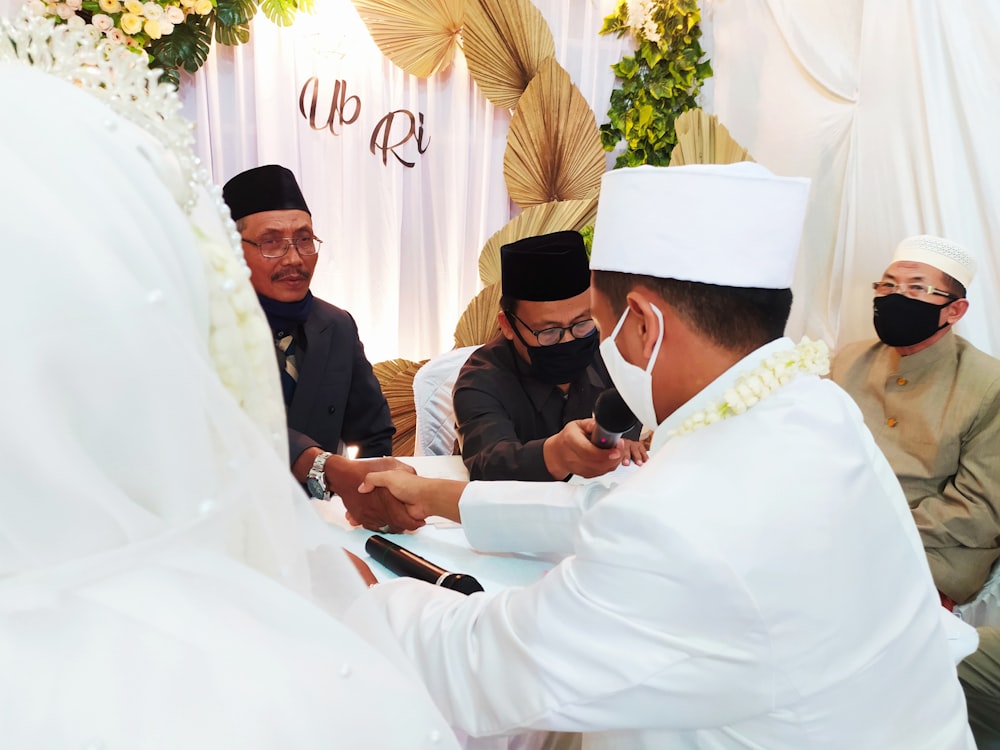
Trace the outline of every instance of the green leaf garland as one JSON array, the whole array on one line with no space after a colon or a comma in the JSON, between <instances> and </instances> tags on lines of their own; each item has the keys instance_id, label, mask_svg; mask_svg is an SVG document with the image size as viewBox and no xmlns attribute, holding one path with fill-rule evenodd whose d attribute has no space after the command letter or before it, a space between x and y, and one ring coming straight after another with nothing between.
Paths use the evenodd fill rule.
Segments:
<instances>
[{"instance_id":1,"label":"green leaf garland","mask_svg":"<svg viewBox=\"0 0 1000 750\"><path fill-rule=\"evenodd\" d=\"M701 18L697 0L621 0L615 13L606 18L600 33L632 34L637 42L636 54L624 57L611 68L620 82L611 94L608 121L600 127L603 148L612 152L623 140L626 148L616 159L615 168L645 164L664 166L669 164L671 152L677 140L673 123L680 114L697 106L696 100L704 81L713 74L699 41L701 31L698 25Z\"/></svg>"}]
</instances>

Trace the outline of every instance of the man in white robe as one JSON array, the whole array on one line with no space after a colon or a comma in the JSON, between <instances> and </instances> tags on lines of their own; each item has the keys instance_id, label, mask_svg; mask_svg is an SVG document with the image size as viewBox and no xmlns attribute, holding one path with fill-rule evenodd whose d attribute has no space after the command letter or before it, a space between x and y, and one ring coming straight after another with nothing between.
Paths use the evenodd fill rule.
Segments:
<instances>
[{"instance_id":1,"label":"man in white robe","mask_svg":"<svg viewBox=\"0 0 1000 750\"><path fill-rule=\"evenodd\" d=\"M540 582L524 588L465 596L404 579L375 586L366 597L382 610L450 723L476 735L501 734L522 727L585 731L585 748L703 748L965 750L974 747L932 580L904 495L851 399L835 384L818 376L827 369L824 345L782 338L808 191L808 181L774 176L756 164L618 170L604 176L594 237L592 310L603 339L601 351L616 386L640 421L657 425L648 463L612 490L500 482L453 483L388 472L368 476L367 485L388 487L417 516L444 515L463 522L470 542L479 550L532 552L563 558ZM580 440L593 425L582 423Z\"/></svg>"}]
</instances>

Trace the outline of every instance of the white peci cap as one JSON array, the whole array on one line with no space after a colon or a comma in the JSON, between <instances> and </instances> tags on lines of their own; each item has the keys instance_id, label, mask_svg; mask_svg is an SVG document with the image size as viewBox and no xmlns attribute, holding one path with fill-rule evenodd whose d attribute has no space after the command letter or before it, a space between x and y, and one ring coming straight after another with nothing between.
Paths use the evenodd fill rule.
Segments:
<instances>
[{"instance_id":1,"label":"white peci cap","mask_svg":"<svg viewBox=\"0 0 1000 750\"><path fill-rule=\"evenodd\" d=\"M971 253L963 247L947 239L930 235L918 235L904 239L897 247L891 262L904 261L917 262L929 265L951 276L968 289L976 271L977 263Z\"/></svg>"},{"instance_id":2,"label":"white peci cap","mask_svg":"<svg viewBox=\"0 0 1000 750\"><path fill-rule=\"evenodd\" d=\"M592 246L591 269L621 272L735 287L752 287L782 289L791 287L807 204L810 180L777 176L755 162L742 162L736 164L665 167L644 166L609 171L603 177Z\"/></svg>"}]
</instances>

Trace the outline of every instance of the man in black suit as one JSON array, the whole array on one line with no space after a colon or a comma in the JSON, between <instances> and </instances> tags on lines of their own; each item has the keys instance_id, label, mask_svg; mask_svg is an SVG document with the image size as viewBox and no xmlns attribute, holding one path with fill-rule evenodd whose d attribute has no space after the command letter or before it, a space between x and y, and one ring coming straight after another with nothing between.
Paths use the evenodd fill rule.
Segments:
<instances>
[{"instance_id":1,"label":"man in black suit","mask_svg":"<svg viewBox=\"0 0 1000 750\"><path fill-rule=\"evenodd\" d=\"M293 173L279 165L266 165L242 172L227 182L222 192L241 236L253 286L272 329L286 408L291 471L313 498L321 499L334 492L341 496L352 520L374 530L389 531L413 530L418 524L396 509L397 504L359 495L356 490L365 474L376 466L402 466L393 459L357 462L340 455L341 444L358 446L358 458L389 457L395 430L386 401L364 352L355 321L349 313L313 296L309 289L322 241L314 235L311 215Z\"/></svg>"}]
</instances>

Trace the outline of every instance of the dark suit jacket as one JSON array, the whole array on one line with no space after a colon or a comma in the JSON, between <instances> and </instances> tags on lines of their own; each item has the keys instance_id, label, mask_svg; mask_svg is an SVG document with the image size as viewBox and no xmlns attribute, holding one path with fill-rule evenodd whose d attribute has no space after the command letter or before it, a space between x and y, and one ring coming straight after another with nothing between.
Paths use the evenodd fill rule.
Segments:
<instances>
[{"instance_id":1,"label":"dark suit jacket","mask_svg":"<svg viewBox=\"0 0 1000 750\"><path fill-rule=\"evenodd\" d=\"M310 316L303 326L306 346L293 399L287 411L290 464L307 448L317 446L336 453L340 442L359 446L359 457L375 457L391 455L394 429L387 403L364 352L355 321L348 312L316 298Z\"/></svg>"}]
</instances>

